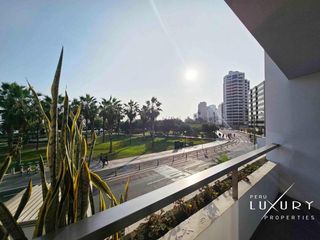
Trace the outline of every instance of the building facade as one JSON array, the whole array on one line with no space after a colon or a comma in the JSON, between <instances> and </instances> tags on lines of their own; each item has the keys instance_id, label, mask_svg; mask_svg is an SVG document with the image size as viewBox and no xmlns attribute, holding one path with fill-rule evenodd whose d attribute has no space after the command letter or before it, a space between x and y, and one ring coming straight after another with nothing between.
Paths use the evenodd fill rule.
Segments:
<instances>
[{"instance_id":1,"label":"building facade","mask_svg":"<svg viewBox=\"0 0 320 240\"><path fill-rule=\"evenodd\" d=\"M207 103L205 102L200 102L198 105L198 118L204 120L204 121L208 121L207 105Z\"/></svg>"},{"instance_id":2,"label":"building facade","mask_svg":"<svg viewBox=\"0 0 320 240\"><path fill-rule=\"evenodd\" d=\"M218 106L218 116L219 118L218 123L221 125L223 125L224 118L223 113L223 103L220 103Z\"/></svg>"},{"instance_id":3,"label":"building facade","mask_svg":"<svg viewBox=\"0 0 320 240\"><path fill-rule=\"evenodd\" d=\"M218 122L217 108L216 107L213 103L211 106L210 104L207 108L207 116L208 122L215 124L219 123Z\"/></svg>"},{"instance_id":4,"label":"building facade","mask_svg":"<svg viewBox=\"0 0 320 240\"><path fill-rule=\"evenodd\" d=\"M230 71L224 78L223 89L224 115L224 119L228 126L226 127L231 127L237 129L244 127L248 125L248 97L250 86L249 81L245 77L245 73L237 71Z\"/></svg>"},{"instance_id":5,"label":"building facade","mask_svg":"<svg viewBox=\"0 0 320 240\"><path fill-rule=\"evenodd\" d=\"M249 111L249 124L248 122L249 127L257 129L262 133L264 134L265 132L265 118L266 120L265 113L265 81L262 82L256 86L250 89L249 98L249 105L248 103Z\"/></svg>"}]
</instances>

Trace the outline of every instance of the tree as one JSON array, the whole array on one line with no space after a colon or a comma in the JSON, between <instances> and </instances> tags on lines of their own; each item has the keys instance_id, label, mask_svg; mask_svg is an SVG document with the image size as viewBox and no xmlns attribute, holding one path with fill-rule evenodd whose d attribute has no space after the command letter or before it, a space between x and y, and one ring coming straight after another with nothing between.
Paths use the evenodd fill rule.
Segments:
<instances>
[{"instance_id":1,"label":"tree","mask_svg":"<svg viewBox=\"0 0 320 240\"><path fill-rule=\"evenodd\" d=\"M7 139L9 151L13 151L13 143L14 131L18 130L20 135L19 139L21 139L21 135L26 129L28 125L28 116L30 100L31 100L29 92L24 86L21 86L14 82L15 83L2 83L0 91L0 112L2 115L3 122L2 125L2 129L7 135Z\"/></svg>"},{"instance_id":2,"label":"tree","mask_svg":"<svg viewBox=\"0 0 320 240\"><path fill-rule=\"evenodd\" d=\"M131 144L132 130L132 123L136 117L138 113L139 109L139 107L138 103L133 101L134 100L130 100L127 104L124 104L125 108L124 107L124 112L126 115L128 119L129 125L130 145Z\"/></svg>"},{"instance_id":3,"label":"tree","mask_svg":"<svg viewBox=\"0 0 320 240\"><path fill-rule=\"evenodd\" d=\"M29 113L28 121L30 122L30 127L34 132L35 130L36 140L36 149L38 152L39 148L39 140L41 131L43 128L43 123L42 125L43 119L42 115L40 111L38 111L38 104L36 100L34 98L32 102L31 100L31 105ZM41 93L37 93L38 96L42 96L42 94Z\"/></svg>"},{"instance_id":4,"label":"tree","mask_svg":"<svg viewBox=\"0 0 320 240\"><path fill-rule=\"evenodd\" d=\"M90 121L91 133L95 132L94 131L94 122L95 118L98 113L98 110L96 98L93 97L88 94L84 95L86 96L81 96L80 99L81 102L83 107L83 116L85 120L86 130L86 140L88 140L88 133L89 123Z\"/></svg>"},{"instance_id":5,"label":"tree","mask_svg":"<svg viewBox=\"0 0 320 240\"><path fill-rule=\"evenodd\" d=\"M115 130L116 130L119 137L120 134L120 128L121 120L125 117L124 114L123 108L122 104L119 104L116 108L116 126Z\"/></svg>"},{"instance_id":6,"label":"tree","mask_svg":"<svg viewBox=\"0 0 320 240\"><path fill-rule=\"evenodd\" d=\"M155 128L155 122L156 118L160 115L160 111L162 111L162 109L160 107L162 103L157 100L157 98L153 97L152 96L151 101L146 102L149 109L149 112L148 112L151 125L151 129L152 143L152 149L154 146Z\"/></svg>"},{"instance_id":7,"label":"tree","mask_svg":"<svg viewBox=\"0 0 320 240\"><path fill-rule=\"evenodd\" d=\"M121 106L120 100L111 96L108 100L104 99L102 100L100 108L100 116L102 117L103 121L103 142L104 140L104 132L105 126L106 126L109 136L109 153L112 153L112 136L117 126L117 124L119 117Z\"/></svg>"},{"instance_id":8,"label":"tree","mask_svg":"<svg viewBox=\"0 0 320 240\"><path fill-rule=\"evenodd\" d=\"M106 126L107 112L108 108L107 110L109 104L108 100L107 100L104 98L103 97L99 107L100 110L99 115L102 119L102 124L103 134L102 141L104 144L105 140L105 132Z\"/></svg>"},{"instance_id":9,"label":"tree","mask_svg":"<svg viewBox=\"0 0 320 240\"><path fill-rule=\"evenodd\" d=\"M80 101L76 98L74 98L71 103L70 105L70 109L73 114L76 114L76 112L81 103L81 101Z\"/></svg>"},{"instance_id":10,"label":"tree","mask_svg":"<svg viewBox=\"0 0 320 240\"><path fill-rule=\"evenodd\" d=\"M216 133L215 133L218 129L218 127L216 125L212 124L206 124L208 123L202 125L202 130L206 136L207 137L212 138L216 138Z\"/></svg>"},{"instance_id":11,"label":"tree","mask_svg":"<svg viewBox=\"0 0 320 240\"><path fill-rule=\"evenodd\" d=\"M139 111L139 115L141 120L143 131L143 137L145 137L145 134L146 126L149 120L149 106L147 105L143 105L141 109Z\"/></svg>"}]
</instances>

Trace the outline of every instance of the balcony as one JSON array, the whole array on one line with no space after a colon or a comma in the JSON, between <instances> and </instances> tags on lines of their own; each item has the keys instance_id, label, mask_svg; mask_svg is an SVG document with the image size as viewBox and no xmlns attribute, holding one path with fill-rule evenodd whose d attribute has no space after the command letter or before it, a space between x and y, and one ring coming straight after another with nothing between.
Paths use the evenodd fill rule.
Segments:
<instances>
[{"instance_id":1,"label":"balcony","mask_svg":"<svg viewBox=\"0 0 320 240\"><path fill-rule=\"evenodd\" d=\"M229 176L231 179L232 187L214 200L165 234L161 239L176 239L182 236L185 239L206 239L213 234L220 236L218 239L248 239L253 233L259 224L263 211L250 211L249 206L251 196L263 192L273 198L278 194L278 179L277 164L270 162L266 162L259 168L248 176L246 180L239 181L239 174L246 164L251 164L265 158L265 154L278 148L278 144L271 144L205 170L161 188L136 198L117 206L96 214L77 223L59 230L53 234L49 234L39 239L103 239L126 228L126 234L133 230L141 220L162 209L171 209L173 203L181 198L195 196L195 192L207 185L211 185L217 180L221 181ZM227 223L228 230L226 232L222 225ZM250 219L250 221L243 221L243 219ZM185 232L188 228L191 232Z\"/></svg>"}]
</instances>

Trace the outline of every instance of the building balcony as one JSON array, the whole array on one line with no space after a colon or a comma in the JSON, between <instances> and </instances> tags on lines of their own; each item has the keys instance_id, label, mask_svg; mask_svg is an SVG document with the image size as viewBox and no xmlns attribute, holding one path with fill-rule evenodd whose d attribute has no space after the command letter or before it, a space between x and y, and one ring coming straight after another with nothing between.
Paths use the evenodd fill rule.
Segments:
<instances>
[{"instance_id":1,"label":"building balcony","mask_svg":"<svg viewBox=\"0 0 320 240\"><path fill-rule=\"evenodd\" d=\"M173 203L183 198L189 199L206 186L211 186L218 181L223 183L224 179L230 178L231 189L230 188L180 223L164 233L161 239L209 239L214 236L217 239L248 239L253 236L257 239L264 239L263 228L264 220L260 221L266 212L266 210L257 210L260 196L267 196L267 200L271 202L279 195L279 174L277 164L265 160L267 152L278 151L282 148L276 144L271 144L225 162L156 190L143 195L105 211L96 214L81 221L59 230L53 234L49 234L39 239L103 239L125 229L126 239L131 239L128 234L136 228L141 223L146 222L145 218L156 212L158 213L162 209L168 210L174 207ZM264 161L259 168L246 177L241 179L241 172L247 164L257 163L259 161Z\"/></svg>"}]
</instances>

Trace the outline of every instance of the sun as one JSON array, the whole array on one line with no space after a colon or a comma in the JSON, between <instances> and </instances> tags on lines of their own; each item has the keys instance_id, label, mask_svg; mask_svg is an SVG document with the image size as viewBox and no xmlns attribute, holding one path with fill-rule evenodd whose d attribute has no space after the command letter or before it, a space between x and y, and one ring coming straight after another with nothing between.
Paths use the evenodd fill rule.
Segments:
<instances>
[{"instance_id":1,"label":"sun","mask_svg":"<svg viewBox=\"0 0 320 240\"><path fill-rule=\"evenodd\" d=\"M198 75L198 73L196 69L190 68L186 70L185 75L185 79L189 81L195 81L197 79Z\"/></svg>"}]
</instances>

